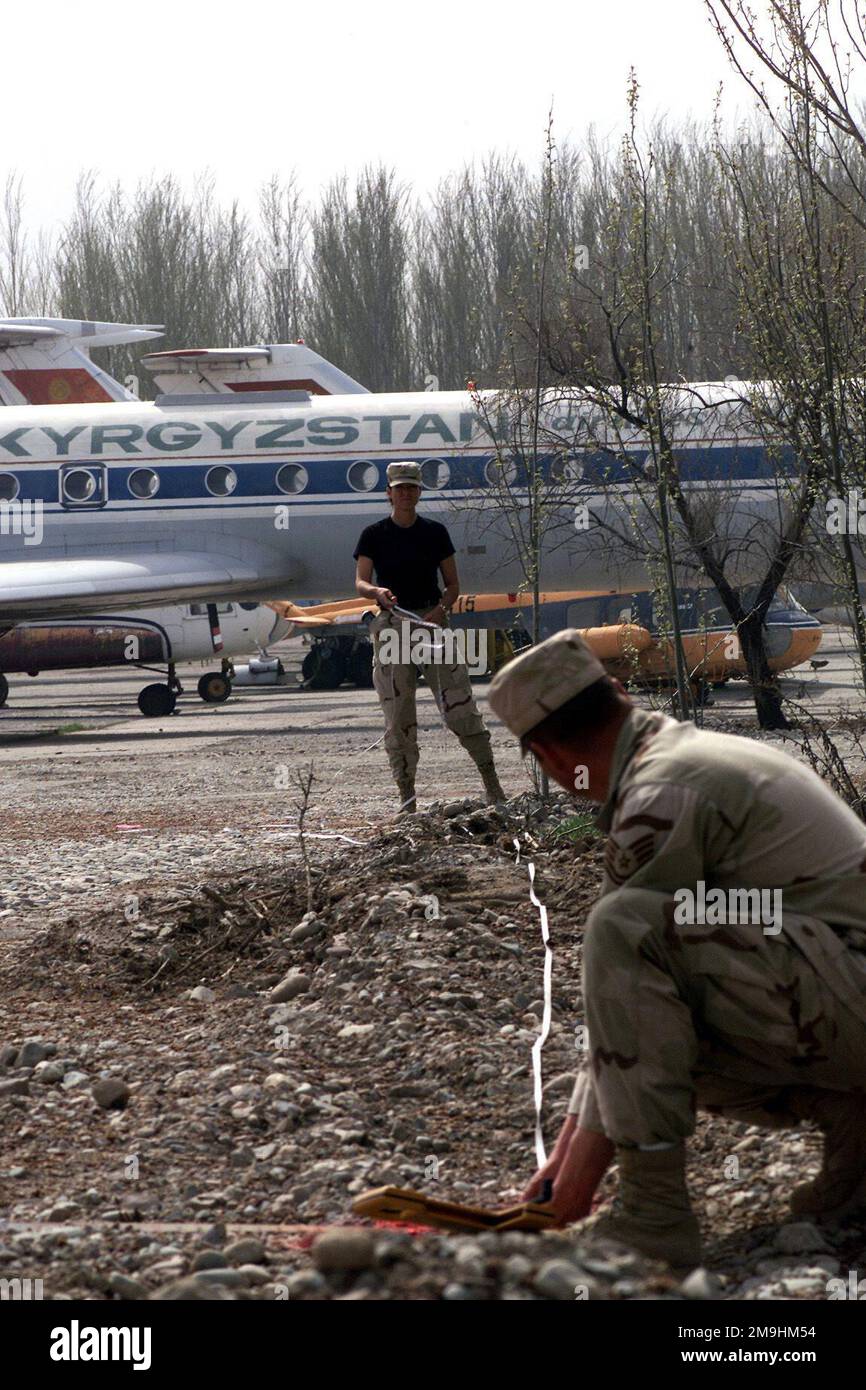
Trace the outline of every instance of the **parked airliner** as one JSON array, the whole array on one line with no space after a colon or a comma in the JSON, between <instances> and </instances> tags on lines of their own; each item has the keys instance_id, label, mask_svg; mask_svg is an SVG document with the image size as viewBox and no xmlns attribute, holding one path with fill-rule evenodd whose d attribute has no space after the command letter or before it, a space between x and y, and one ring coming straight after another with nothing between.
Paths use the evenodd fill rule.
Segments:
<instances>
[{"instance_id":1,"label":"parked airliner","mask_svg":"<svg viewBox=\"0 0 866 1390\"><path fill-rule=\"evenodd\" d=\"M101 373L102 399L84 404L62 404L73 397L66 356L135 326L91 325L72 350L67 344L34 396L32 347L75 336L62 320L0 321L0 392L39 404L8 404L0 416L0 629L24 620L202 600L258 601L285 594L338 598L351 580L353 548L362 527L387 512L385 469L389 459L416 458L425 477L424 514L446 521L455 543L465 590L515 590L525 579L512 534L515 516L525 523L526 483L519 463L499 463L494 437L509 430L508 410L491 431L489 415L502 409L497 392L426 392L373 394L302 343L234 349L194 349L150 354L142 360L161 391L153 403L138 401L116 383L113 399ZM587 445L586 423L563 392L545 397L545 429L574 440L575 484L554 516L547 518L544 572L545 589L602 588L620 591L647 588L647 552L613 545L603 518L607 502L599 489L617 474L615 453ZM741 480L738 490L727 489L734 522L744 534L755 520L750 501L767 486L766 452L752 439L725 430L719 414L712 436L694 419L682 439L683 469L694 485L713 489L721 479ZM593 501L591 525L576 525L577 500ZM510 488L508 508L496 504L505 483ZM637 435L628 448L646 451Z\"/></svg>"}]
</instances>

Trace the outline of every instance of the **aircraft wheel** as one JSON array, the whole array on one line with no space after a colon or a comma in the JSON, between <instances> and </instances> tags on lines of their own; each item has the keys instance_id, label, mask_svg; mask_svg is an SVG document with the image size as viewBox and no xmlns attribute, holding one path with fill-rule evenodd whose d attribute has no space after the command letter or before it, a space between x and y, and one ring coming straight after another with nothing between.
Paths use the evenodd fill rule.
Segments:
<instances>
[{"instance_id":1,"label":"aircraft wheel","mask_svg":"<svg viewBox=\"0 0 866 1390\"><path fill-rule=\"evenodd\" d=\"M314 690L326 690L337 689L342 683L346 674L346 662L342 652L315 646L306 655L302 664L302 674L307 687Z\"/></svg>"},{"instance_id":2,"label":"aircraft wheel","mask_svg":"<svg viewBox=\"0 0 866 1390\"><path fill-rule=\"evenodd\" d=\"M9 687L6 677L0 672L0 707L5 706L8 697Z\"/></svg>"},{"instance_id":3,"label":"aircraft wheel","mask_svg":"<svg viewBox=\"0 0 866 1390\"><path fill-rule=\"evenodd\" d=\"M231 682L229 677L220 672L207 672L199 679L197 687L199 696L207 703L222 703L228 699L232 690Z\"/></svg>"},{"instance_id":4,"label":"aircraft wheel","mask_svg":"<svg viewBox=\"0 0 866 1390\"><path fill-rule=\"evenodd\" d=\"M371 643L364 643L356 646L349 656L348 665L348 671L349 679L359 688L373 688L373 651Z\"/></svg>"},{"instance_id":5,"label":"aircraft wheel","mask_svg":"<svg viewBox=\"0 0 866 1390\"><path fill-rule=\"evenodd\" d=\"M153 683L143 688L138 697L138 703L141 713L147 717L162 717L170 714L174 711L177 698L175 692L166 685L161 683Z\"/></svg>"}]
</instances>

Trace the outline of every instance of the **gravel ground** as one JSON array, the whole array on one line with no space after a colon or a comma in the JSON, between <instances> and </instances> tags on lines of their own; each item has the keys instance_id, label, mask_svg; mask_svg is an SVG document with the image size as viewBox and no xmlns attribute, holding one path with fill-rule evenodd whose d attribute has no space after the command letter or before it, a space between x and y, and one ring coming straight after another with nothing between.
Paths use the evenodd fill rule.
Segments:
<instances>
[{"instance_id":1,"label":"gravel ground","mask_svg":"<svg viewBox=\"0 0 866 1390\"><path fill-rule=\"evenodd\" d=\"M690 1181L706 1239L705 1268L682 1284L661 1268L572 1234L458 1236L373 1228L352 1219L352 1197L383 1182L422 1187L440 1196L495 1204L513 1199L534 1168L530 1050L540 1024L543 956L537 914L528 899L527 856L538 865L540 896L550 909L555 957L553 1026L544 1053L544 1126L550 1144L564 1112L578 1057L581 925L600 883L599 842L568 823L574 807L557 797L546 811L526 792L499 812L472 800L447 802L378 833L343 803L341 815L316 816L317 834L341 834L360 842L309 840L311 915L297 839L281 829L252 856L241 832L215 829L228 819L223 801L205 807L195 835L168 824L146 837L118 830L112 847L113 897L100 880L94 828L120 815L119 802L61 842L64 856L95 843L93 861L78 864L74 917L15 910L21 936L7 940L1 957L0 1106L4 1135L0 1278L40 1278L53 1298L480 1299L658 1298L825 1299L830 1279L862 1266L866 1231L787 1222L786 1194L818 1156L817 1139L807 1131L782 1136L720 1121L701 1121L691 1147Z\"/></svg>"},{"instance_id":2,"label":"gravel ground","mask_svg":"<svg viewBox=\"0 0 866 1390\"><path fill-rule=\"evenodd\" d=\"M14 730L0 746L6 796L0 822L4 875L0 890L0 1279L42 1279L45 1298L492 1299L650 1298L825 1299L830 1279L864 1267L865 1227L821 1228L786 1221L787 1193L818 1158L814 1133L770 1134L717 1120L701 1121L691 1146L690 1182L704 1231L706 1268L682 1285L668 1272L571 1233L462 1236L368 1226L352 1217L352 1197L381 1182L422 1187L435 1195L495 1205L514 1200L534 1169L531 1048L540 1028L543 955L537 912L529 902L526 859L536 862L554 946L553 1026L544 1050L544 1132L550 1147L565 1109L577 1062L582 924L600 883L599 842L573 825L574 805L559 797L541 807L512 738L492 722L493 744L510 803L500 812L465 799L475 773L440 722L427 691L419 698L421 815L397 822L373 692L258 692L151 724L117 715L135 683L111 693L111 723L80 676L23 689L49 727L72 717L68 734L34 741ZM316 775L306 818L312 916L299 841L297 771L313 756ZM843 737L849 770L860 770L857 719ZM728 728L742 713L721 704L707 719ZM75 725L79 706L93 727ZM611 1173L600 1199L617 1187Z\"/></svg>"}]
</instances>

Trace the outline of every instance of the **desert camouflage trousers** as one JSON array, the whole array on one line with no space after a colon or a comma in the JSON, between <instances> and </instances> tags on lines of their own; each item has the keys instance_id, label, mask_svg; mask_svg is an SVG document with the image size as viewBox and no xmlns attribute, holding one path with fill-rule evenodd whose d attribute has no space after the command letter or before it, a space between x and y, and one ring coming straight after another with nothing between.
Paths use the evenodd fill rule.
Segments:
<instances>
[{"instance_id":1,"label":"desert camouflage trousers","mask_svg":"<svg viewBox=\"0 0 866 1390\"><path fill-rule=\"evenodd\" d=\"M394 778L398 783L414 781L419 755L417 732L416 691L419 673L423 673L442 717L480 770L493 764L490 739L475 702L467 668L463 663L413 662L383 664L380 658L380 634L386 624L377 618L371 626L374 649L373 680L385 720L384 744Z\"/></svg>"},{"instance_id":2,"label":"desert camouflage trousers","mask_svg":"<svg viewBox=\"0 0 866 1390\"><path fill-rule=\"evenodd\" d=\"M786 1105L786 1092L795 1087L866 1092L866 960L861 952L840 948L840 937L823 921L786 913L780 934L764 935L760 924L677 925L671 896L627 887L602 897L590 913L584 945L584 997L589 1039L589 1065L579 1078L568 1110L579 1114L579 1123L625 1146L679 1141L693 1132L697 1108L773 1129L797 1123Z\"/></svg>"}]
</instances>

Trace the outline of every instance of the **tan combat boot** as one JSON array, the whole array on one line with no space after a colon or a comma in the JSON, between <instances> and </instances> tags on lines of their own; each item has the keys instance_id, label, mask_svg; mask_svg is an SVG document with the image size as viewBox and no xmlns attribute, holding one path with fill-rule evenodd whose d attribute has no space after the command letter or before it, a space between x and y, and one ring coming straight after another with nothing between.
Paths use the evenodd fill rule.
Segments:
<instances>
[{"instance_id":1,"label":"tan combat boot","mask_svg":"<svg viewBox=\"0 0 866 1390\"><path fill-rule=\"evenodd\" d=\"M501 804L507 800L507 796L499 781L494 764L492 763L480 765L479 769L483 782L486 798L488 804Z\"/></svg>"},{"instance_id":2,"label":"tan combat boot","mask_svg":"<svg viewBox=\"0 0 866 1390\"><path fill-rule=\"evenodd\" d=\"M701 1241L698 1223L690 1204L685 1178L685 1143L662 1150L646 1151L631 1147L617 1146L620 1210L591 1217L577 1228L592 1236L616 1241L652 1259L665 1262L675 1267L692 1268L701 1263Z\"/></svg>"},{"instance_id":3,"label":"tan combat boot","mask_svg":"<svg viewBox=\"0 0 866 1390\"><path fill-rule=\"evenodd\" d=\"M835 1219L866 1207L866 1098L854 1094L807 1088L795 1088L788 1094L788 1103L798 1118L816 1122L824 1134L824 1151L821 1169L816 1177L794 1189L791 1196L791 1212L798 1217L819 1216Z\"/></svg>"},{"instance_id":4,"label":"tan combat boot","mask_svg":"<svg viewBox=\"0 0 866 1390\"><path fill-rule=\"evenodd\" d=\"M414 780L398 779L397 784L400 803L398 810L398 815L414 814L416 810L416 796Z\"/></svg>"}]
</instances>

